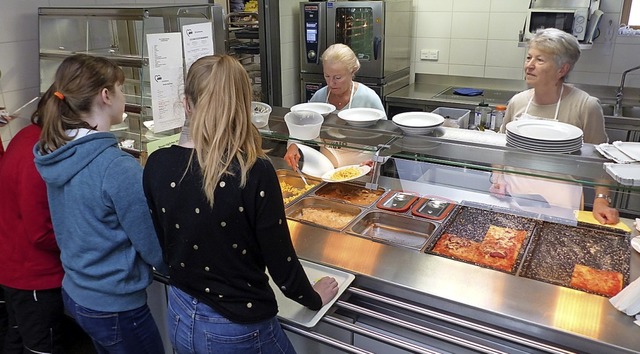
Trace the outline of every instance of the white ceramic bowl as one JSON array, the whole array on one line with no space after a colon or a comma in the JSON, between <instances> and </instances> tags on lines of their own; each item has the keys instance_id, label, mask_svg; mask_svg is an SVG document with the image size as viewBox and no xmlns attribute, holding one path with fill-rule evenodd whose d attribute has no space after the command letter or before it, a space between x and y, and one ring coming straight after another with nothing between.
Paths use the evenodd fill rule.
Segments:
<instances>
[{"instance_id":1,"label":"white ceramic bowl","mask_svg":"<svg viewBox=\"0 0 640 354\"><path fill-rule=\"evenodd\" d=\"M399 127L404 132L409 135L418 135L427 134L433 131L437 127L444 123L444 117L435 113L423 112L406 112L395 115L392 119L395 125Z\"/></svg>"},{"instance_id":2,"label":"white ceramic bowl","mask_svg":"<svg viewBox=\"0 0 640 354\"><path fill-rule=\"evenodd\" d=\"M268 123L270 115L272 111L272 107L267 104L262 102L252 101L252 114L251 121L257 128L261 128L265 127Z\"/></svg>"},{"instance_id":3,"label":"white ceramic bowl","mask_svg":"<svg viewBox=\"0 0 640 354\"><path fill-rule=\"evenodd\" d=\"M312 111L297 111L293 112L289 112L283 116L289 132L290 137L303 140L311 140L317 138L319 135L322 124L324 121L324 117L319 113Z\"/></svg>"},{"instance_id":4,"label":"white ceramic bowl","mask_svg":"<svg viewBox=\"0 0 640 354\"><path fill-rule=\"evenodd\" d=\"M384 111L372 108L350 108L352 109L343 110L338 113L338 117L346 121L350 125L358 127L364 127L369 126L375 124L378 120L383 119L387 116Z\"/></svg>"},{"instance_id":5,"label":"white ceramic bowl","mask_svg":"<svg viewBox=\"0 0 640 354\"><path fill-rule=\"evenodd\" d=\"M292 106L290 110L293 112L300 111L313 111L318 113L322 115L322 116L326 116L336 110L335 106L328 103L314 102L310 102L308 103L303 103Z\"/></svg>"}]
</instances>

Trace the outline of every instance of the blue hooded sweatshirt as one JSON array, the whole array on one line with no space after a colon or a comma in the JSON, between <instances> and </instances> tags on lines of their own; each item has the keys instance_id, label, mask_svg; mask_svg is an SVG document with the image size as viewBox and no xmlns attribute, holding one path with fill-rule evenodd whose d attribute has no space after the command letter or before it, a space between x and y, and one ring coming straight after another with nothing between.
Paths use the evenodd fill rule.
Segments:
<instances>
[{"instance_id":1,"label":"blue hooded sweatshirt","mask_svg":"<svg viewBox=\"0 0 640 354\"><path fill-rule=\"evenodd\" d=\"M142 185L142 167L132 156L120 150L114 134L106 132L96 132L72 141L51 153L43 156L34 148L36 167L46 183L51 215L57 242L61 251L61 259L65 273L62 284L63 288L76 303L93 310L107 312L120 312L138 308L146 304L146 289L153 279L152 266L163 272L167 269L163 262L161 249L154 230Z\"/></svg>"}]
</instances>

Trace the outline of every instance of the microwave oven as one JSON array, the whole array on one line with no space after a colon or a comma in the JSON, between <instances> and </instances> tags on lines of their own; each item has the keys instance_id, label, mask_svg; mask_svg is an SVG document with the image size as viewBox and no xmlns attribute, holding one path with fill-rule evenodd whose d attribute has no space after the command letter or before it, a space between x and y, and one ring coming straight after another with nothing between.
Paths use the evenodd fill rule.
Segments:
<instances>
[{"instance_id":1,"label":"microwave oven","mask_svg":"<svg viewBox=\"0 0 640 354\"><path fill-rule=\"evenodd\" d=\"M524 35L525 40L532 38L536 31L541 28L557 28L573 35L580 41L584 40L586 35L589 12L589 8L583 8L565 9L555 8L551 9L533 8L528 10L528 16L526 20Z\"/></svg>"}]
</instances>

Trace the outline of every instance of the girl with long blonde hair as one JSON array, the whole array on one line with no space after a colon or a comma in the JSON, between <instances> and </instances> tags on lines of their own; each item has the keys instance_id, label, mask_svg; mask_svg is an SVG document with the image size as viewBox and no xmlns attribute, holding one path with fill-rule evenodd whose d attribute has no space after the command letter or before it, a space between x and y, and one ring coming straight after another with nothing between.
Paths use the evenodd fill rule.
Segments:
<instances>
[{"instance_id":1,"label":"girl with long blonde hair","mask_svg":"<svg viewBox=\"0 0 640 354\"><path fill-rule=\"evenodd\" d=\"M158 236L170 269L168 325L172 343L177 353L208 353L208 347L221 352L256 353L295 353L294 349L276 319L278 308L265 269L286 296L313 310L318 310L338 293L336 279L326 277L311 285L297 257L291 241L278 179L274 169L261 147L261 137L251 122L251 87L247 73L235 58L225 55L200 57L190 68L185 83L185 111L190 122L190 138L181 144L158 150L150 155L144 170L143 184Z\"/></svg>"}]
</instances>

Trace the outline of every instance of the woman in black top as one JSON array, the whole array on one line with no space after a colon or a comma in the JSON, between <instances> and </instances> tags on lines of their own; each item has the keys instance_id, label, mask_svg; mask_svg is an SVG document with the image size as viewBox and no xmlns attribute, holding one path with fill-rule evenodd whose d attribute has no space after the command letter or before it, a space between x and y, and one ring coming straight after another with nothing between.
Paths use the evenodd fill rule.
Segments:
<instances>
[{"instance_id":1,"label":"woman in black top","mask_svg":"<svg viewBox=\"0 0 640 354\"><path fill-rule=\"evenodd\" d=\"M295 253L290 237L277 175L261 147L261 137L251 122L251 86L246 72L237 60L227 55L200 57L190 68L185 83L185 108L190 124L190 139L183 144L159 150L150 155L145 167L143 181L149 205L166 261L170 267L170 284L168 320L172 344L178 353L208 353L212 347L221 352L264 353L290 353L295 352L276 319L278 308L265 271L266 267L274 281L286 296L313 310L318 310L337 294L336 279L326 277L311 285Z\"/></svg>"}]
</instances>

